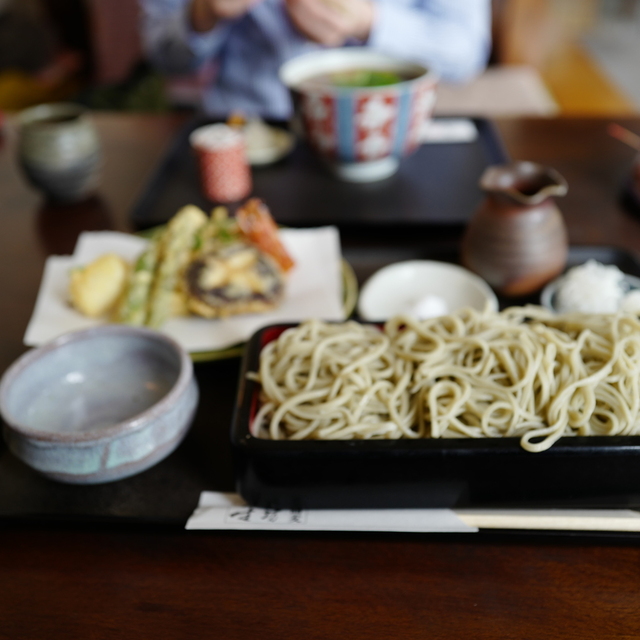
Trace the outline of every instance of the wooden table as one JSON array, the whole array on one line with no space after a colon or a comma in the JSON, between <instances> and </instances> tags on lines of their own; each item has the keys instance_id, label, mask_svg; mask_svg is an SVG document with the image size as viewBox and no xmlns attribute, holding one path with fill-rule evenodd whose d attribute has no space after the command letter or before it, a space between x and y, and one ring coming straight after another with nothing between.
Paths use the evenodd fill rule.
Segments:
<instances>
[{"instance_id":1,"label":"wooden table","mask_svg":"<svg viewBox=\"0 0 640 640\"><path fill-rule=\"evenodd\" d=\"M174 637L259 638L599 638L640 636L640 548L637 537L605 538L479 534L462 536L192 533L176 528L71 522L46 525L8 519L0 522L0 638L165 638ZM24 350L22 336L32 310L46 255L70 252L80 229L129 229L127 213L180 123L180 117L101 115L95 116L105 148L106 163L99 195L86 203L63 210L47 205L25 185L14 162L14 134L9 130L0 152L0 373ZM573 244L611 244L632 251L640 250L640 222L621 208L617 199L634 154L606 134L606 120L507 120L497 123L512 157L554 165L568 180L571 192L561 203ZM621 122L640 132L640 119Z\"/></svg>"}]
</instances>

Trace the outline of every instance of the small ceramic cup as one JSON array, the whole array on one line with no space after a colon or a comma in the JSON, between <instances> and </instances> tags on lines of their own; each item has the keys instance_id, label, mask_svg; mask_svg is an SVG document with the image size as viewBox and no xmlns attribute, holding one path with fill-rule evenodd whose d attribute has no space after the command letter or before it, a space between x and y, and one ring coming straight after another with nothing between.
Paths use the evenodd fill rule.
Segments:
<instances>
[{"instance_id":1,"label":"small ceramic cup","mask_svg":"<svg viewBox=\"0 0 640 640\"><path fill-rule=\"evenodd\" d=\"M252 188L252 181L251 172L246 152L245 140L241 132L225 124L218 123L201 127L192 132L189 139L192 148L197 156L202 190L205 196L210 200L214 202L226 203L238 201L248 196Z\"/></svg>"},{"instance_id":2,"label":"small ceramic cup","mask_svg":"<svg viewBox=\"0 0 640 640\"><path fill-rule=\"evenodd\" d=\"M99 138L86 110L80 105L69 103L44 104L22 111L18 116L19 130L18 156L22 167L31 184L42 191L53 200L68 202L78 201L92 194L98 186L101 163L101 155Z\"/></svg>"}]
</instances>

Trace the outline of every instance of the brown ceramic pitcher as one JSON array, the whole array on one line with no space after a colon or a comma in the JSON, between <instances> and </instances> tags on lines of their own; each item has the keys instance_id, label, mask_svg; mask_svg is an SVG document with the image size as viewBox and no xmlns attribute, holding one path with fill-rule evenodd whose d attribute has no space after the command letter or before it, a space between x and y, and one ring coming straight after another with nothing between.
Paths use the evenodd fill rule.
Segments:
<instances>
[{"instance_id":1,"label":"brown ceramic pitcher","mask_svg":"<svg viewBox=\"0 0 640 640\"><path fill-rule=\"evenodd\" d=\"M553 199L566 194L567 184L563 177L553 169L529 162L517 162L512 164L488 167L478 183L487 196L468 224L462 243L462 264L482 277L498 292L507 296L521 296L535 292L561 272L566 264L568 248L567 233L562 216Z\"/></svg>"}]
</instances>

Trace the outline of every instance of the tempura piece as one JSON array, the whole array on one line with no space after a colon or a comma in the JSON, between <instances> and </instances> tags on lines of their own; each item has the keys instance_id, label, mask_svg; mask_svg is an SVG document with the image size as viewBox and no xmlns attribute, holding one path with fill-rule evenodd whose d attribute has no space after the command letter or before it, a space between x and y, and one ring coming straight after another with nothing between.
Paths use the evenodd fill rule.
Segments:
<instances>
[{"instance_id":1,"label":"tempura piece","mask_svg":"<svg viewBox=\"0 0 640 640\"><path fill-rule=\"evenodd\" d=\"M146 324L149 310L149 301L159 254L159 239L152 239L147 247L137 260L130 275L126 291L121 304L117 318L119 322L136 326L142 326Z\"/></svg>"},{"instance_id":2,"label":"tempura piece","mask_svg":"<svg viewBox=\"0 0 640 640\"><path fill-rule=\"evenodd\" d=\"M199 208L193 205L189 205L182 208L170 221L160 241L161 258L157 269L149 306L148 325L156 328L161 326L172 314L172 310L176 308L175 298L178 287L185 270L192 258L192 252L195 246L198 232L207 224L208 219L205 213Z\"/></svg>"},{"instance_id":3,"label":"tempura piece","mask_svg":"<svg viewBox=\"0 0 640 640\"><path fill-rule=\"evenodd\" d=\"M128 268L126 261L116 254L105 254L86 266L77 268L71 272L69 290L70 299L73 306L86 316L96 318L108 315L113 309L121 298L127 282Z\"/></svg>"},{"instance_id":4,"label":"tempura piece","mask_svg":"<svg viewBox=\"0 0 640 640\"><path fill-rule=\"evenodd\" d=\"M227 208L223 206L219 206L214 208L208 221L199 231L197 235L194 251L197 254L202 254L218 250L224 246L241 240L242 236L236 220L230 216Z\"/></svg>"},{"instance_id":5,"label":"tempura piece","mask_svg":"<svg viewBox=\"0 0 640 640\"><path fill-rule=\"evenodd\" d=\"M243 243L235 243L200 256L189 265L185 277L188 294L188 306L190 311L207 318L224 317L236 314L265 312L274 308L281 301L284 289L284 279L278 266L272 258L254 246Z\"/></svg>"},{"instance_id":6,"label":"tempura piece","mask_svg":"<svg viewBox=\"0 0 640 640\"><path fill-rule=\"evenodd\" d=\"M259 198L252 198L237 210L236 217L239 228L248 240L258 248L272 257L284 272L288 271L296 264L286 250L278 235L278 228L267 206Z\"/></svg>"}]
</instances>

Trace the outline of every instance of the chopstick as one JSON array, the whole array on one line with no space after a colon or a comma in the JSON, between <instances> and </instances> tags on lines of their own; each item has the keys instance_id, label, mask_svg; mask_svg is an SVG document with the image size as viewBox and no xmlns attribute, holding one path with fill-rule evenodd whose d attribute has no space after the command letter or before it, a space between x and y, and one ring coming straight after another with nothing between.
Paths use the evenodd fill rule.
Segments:
<instances>
[{"instance_id":1,"label":"chopstick","mask_svg":"<svg viewBox=\"0 0 640 640\"><path fill-rule=\"evenodd\" d=\"M607 128L608 133L613 137L619 140L635 150L640 152L640 136L620 125L616 123L610 123Z\"/></svg>"}]
</instances>

